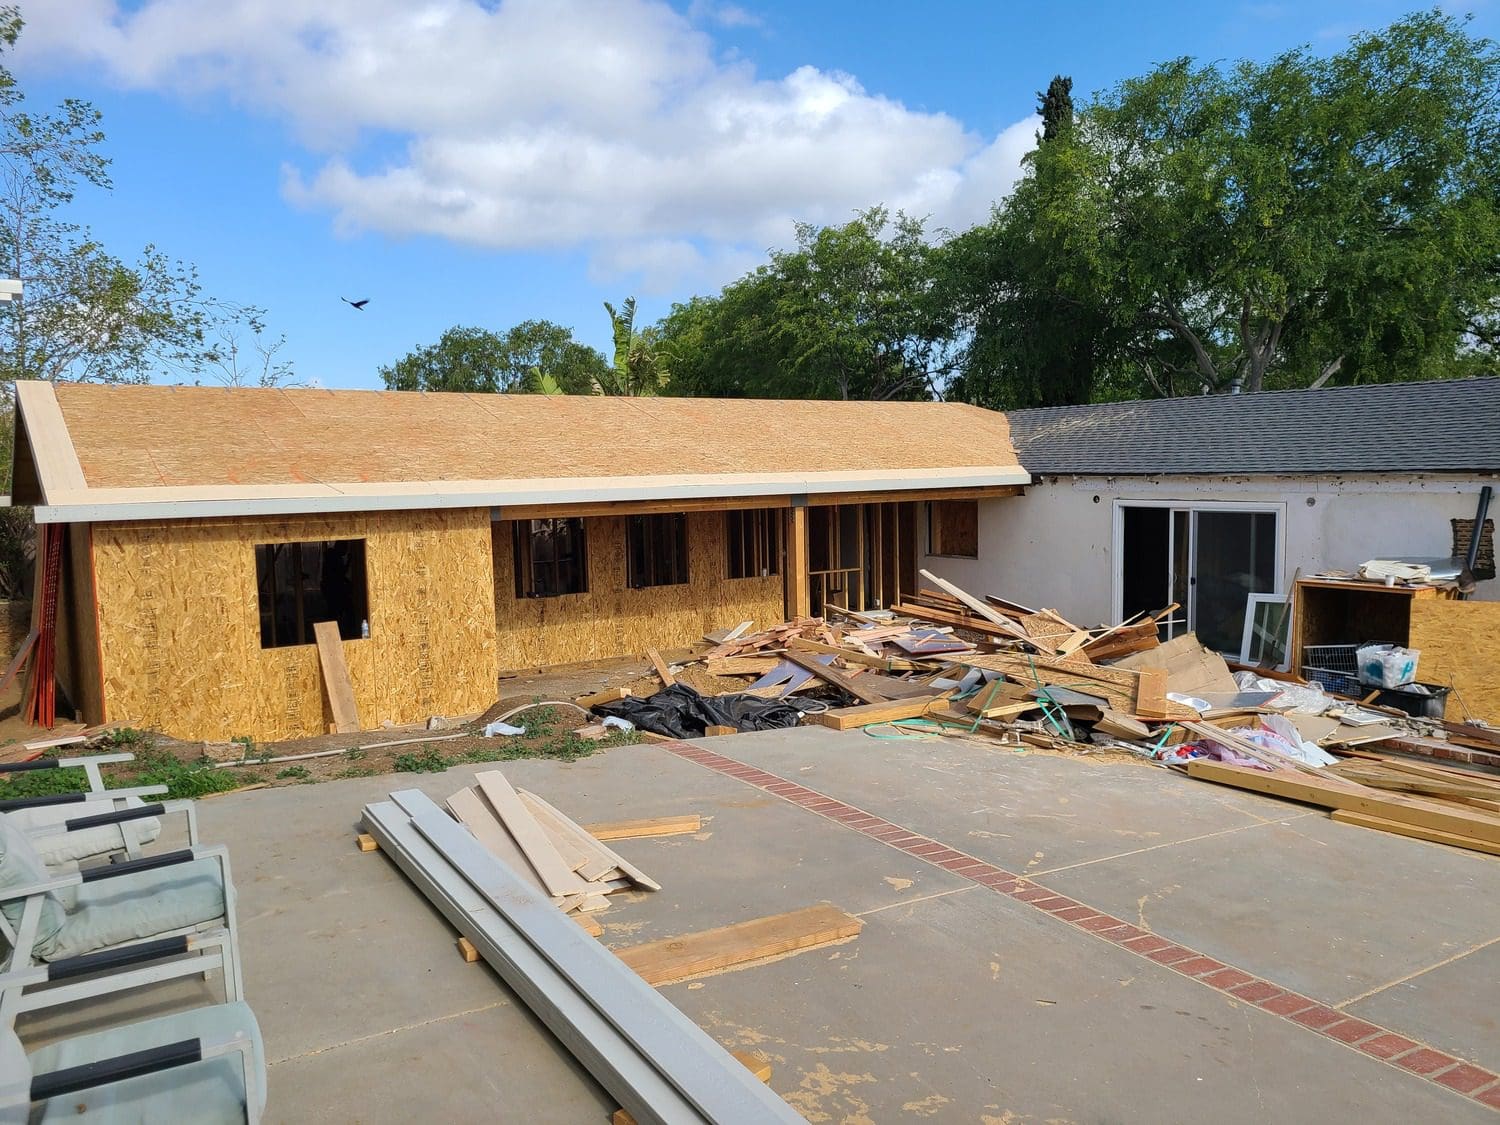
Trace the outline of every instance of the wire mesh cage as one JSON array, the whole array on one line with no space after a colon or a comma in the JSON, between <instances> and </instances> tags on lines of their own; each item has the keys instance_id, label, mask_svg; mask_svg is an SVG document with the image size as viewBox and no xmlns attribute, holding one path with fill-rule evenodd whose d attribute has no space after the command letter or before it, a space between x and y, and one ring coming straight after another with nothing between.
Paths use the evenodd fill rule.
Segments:
<instances>
[{"instance_id":1,"label":"wire mesh cage","mask_svg":"<svg viewBox=\"0 0 1500 1125\"><path fill-rule=\"evenodd\" d=\"M1326 690L1343 694L1356 696L1362 694L1358 677L1357 651L1360 644L1337 644L1333 645L1309 645L1303 647L1302 675L1307 680L1321 684Z\"/></svg>"}]
</instances>

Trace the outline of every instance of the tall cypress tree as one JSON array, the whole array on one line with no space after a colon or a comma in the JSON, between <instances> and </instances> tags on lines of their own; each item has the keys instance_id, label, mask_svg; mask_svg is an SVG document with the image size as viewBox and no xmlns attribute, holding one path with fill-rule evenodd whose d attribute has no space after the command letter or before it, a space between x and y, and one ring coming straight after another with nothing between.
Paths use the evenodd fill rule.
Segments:
<instances>
[{"instance_id":1,"label":"tall cypress tree","mask_svg":"<svg viewBox=\"0 0 1500 1125\"><path fill-rule=\"evenodd\" d=\"M1074 109L1071 94L1072 78L1059 75L1052 79L1046 91L1036 94L1039 100L1037 110L1043 121L1043 128L1038 137L1039 141L1051 141L1073 125Z\"/></svg>"}]
</instances>

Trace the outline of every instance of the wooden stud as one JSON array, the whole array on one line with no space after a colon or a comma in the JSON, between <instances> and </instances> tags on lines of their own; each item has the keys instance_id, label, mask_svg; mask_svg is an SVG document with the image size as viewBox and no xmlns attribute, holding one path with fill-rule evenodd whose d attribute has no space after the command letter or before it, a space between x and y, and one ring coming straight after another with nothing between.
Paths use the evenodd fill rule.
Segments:
<instances>
[{"instance_id":1,"label":"wooden stud","mask_svg":"<svg viewBox=\"0 0 1500 1125\"><path fill-rule=\"evenodd\" d=\"M578 698L574 701L580 706L586 709L591 709L603 703L613 702L630 697L630 689L622 688L611 688Z\"/></svg>"},{"instance_id":2,"label":"wooden stud","mask_svg":"<svg viewBox=\"0 0 1500 1125\"><path fill-rule=\"evenodd\" d=\"M821 905L616 950L617 957L653 986L674 983L782 954L816 948L855 936L862 930L863 921L829 904Z\"/></svg>"},{"instance_id":3,"label":"wooden stud","mask_svg":"<svg viewBox=\"0 0 1500 1125\"><path fill-rule=\"evenodd\" d=\"M374 837L365 833L359 833L356 838L356 843L359 851L364 852L369 852L378 850L378 843Z\"/></svg>"},{"instance_id":4,"label":"wooden stud","mask_svg":"<svg viewBox=\"0 0 1500 1125\"><path fill-rule=\"evenodd\" d=\"M791 507L787 514L787 557L785 581L786 595L785 601L787 617L792 619L811 616L810 561L808 515L807 507Z\"/></svg>"},{"instance_id":5,"label":"wooden stud","mask_svg":"<svg viewBox=\"0 0 1500 1125\"><path fill-rule=\"evenodd\" d=\"M696 814L599 823L580 826L588 833L597 839L603 841L696 833L701 830L701 817Z\"/></svg>"},{"instance_id":6,"label":"wooden stud","mask_svg":"<svg viewBox=\"0 0 1500 1125\"><path fill-rule=\"evenodd\" d=\"M926 714L930 708L948 696L944 694L909 698L828 710L821 713L808 715L807 721L836 730L847 730L876 724L920 717Z\"/></svg>"},{"instance_id":7,"label":"wooden stud","mask_svg":"<svg viewBox=\"0 0 1500 1125\"><path fill-rule=\"evenodd\" d=\"M646 655L664 686L669 687L675 685L676 681L668 666L663 660L656 648L652 647L646 649Z\"/></svg>"},{"instance_id":8,"label":"wooden stud","mask_svg":"<svg viewBox=\"0 0 1500 1125\"><path fill-rule=\"evenodd\" d=\"M797 665L827 683L866 703L879 703L887 701L887 696L881 692L868 686L861 686L860 681L819 662L811 656L789 649L785 655L787 661Z\"/></svg>"},{"instance_id":9,"label":"wooden stud","mask_svg":"<svg viewBox=\"0 0 1500 1125\"><path fill-rule=\"evenodd\" d=\"M738 728L726 725L708 725L705 729L705 736L720 736L738 734Z\"/></svg>"},{"instance_id":10,"label":"wooden stud","mask_svg":"<svg viewBox=\"0 0 1500 1125\"><path fill-rule=\"evenodd\" d=\"M1439 843L1492 855L1500 856L1500 844L1481 841L1465 835L1423 827L1347 810L1334 810L1331 814L1332 820L1422 840Z\"/></svg>"}]
</instances>

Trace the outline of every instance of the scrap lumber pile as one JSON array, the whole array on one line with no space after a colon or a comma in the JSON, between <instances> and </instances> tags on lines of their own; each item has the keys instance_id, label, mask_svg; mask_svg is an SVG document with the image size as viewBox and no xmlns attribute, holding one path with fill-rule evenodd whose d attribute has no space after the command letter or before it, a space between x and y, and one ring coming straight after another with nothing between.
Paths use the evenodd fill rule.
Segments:
<instances>
[{"instance_id":1,"label":"scrap lumber pile","mask_svg":"<svg viewBox=\"0 0 1500 1125\"><path fill-rule=\"evenodd\" d=\"M545 800L528 791L515 789L499 770L477 773L475 784L450 796L445 803L448 812L469 830L478 842L533 890L547 897L566 914L586 915L608 908L607 895L635 888L659 890L661 886Z\"/></svg>"}]
</instances>

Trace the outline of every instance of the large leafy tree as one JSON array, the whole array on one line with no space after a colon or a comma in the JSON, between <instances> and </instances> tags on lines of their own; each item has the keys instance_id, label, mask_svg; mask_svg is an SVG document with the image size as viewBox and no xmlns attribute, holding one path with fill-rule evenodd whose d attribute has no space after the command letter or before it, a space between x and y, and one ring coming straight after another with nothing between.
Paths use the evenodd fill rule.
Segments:
<instances>
[{"instance_id":1,"label":"large leafy tree","mask_svg":"<svg viewBox=\"0 0 1500 1125\"><path fill-rule=\"evenodd\" d=\"M1500 58L1491 42L1470 36L1460 20L1434 12L1412 15L1326 59L1298 49L1263 64L1199 66L1183 58L1120 85L1084 108L1073 125L1040 144L1019 187L987 226L962 238L961 303L973 332L963 392L997 404L1308 385L1321 379L1384 380L1461 373L1489 348L1500 281ZM1076 345L1072 364L1052 361ZM1028 321L1038 327L1038 339L1025 339Z\"/></svg>"},{"instance_id":2,"label":"large leafy tree","mask_svg":"<svg viewBox=\"0 0 1500 1125\"><path fill-rule=\"evenodd\" d=\"M650 396L659 394L668 381L668 373L660 362L658 353L659 331L655 326L639 329L635 327L636 299L632 296L624 300L618 310L609 302L603 303L610 320L613 349L612 359L608 368L596 374L590 388L593 393L620 396Z\"/></svg>"},{"instance_id":3,"label":"large leafy tree","mask_svg":"<svg viewBox=\"0 0 1500 1125\"><path fill-rule=\"evenodd\" d=\"M551 391L555 393L587 394L608 369L603 356L596 350L576 341L568 328L543 320L528 320L501 334L482 328L458 326L445 331L436 343L421 347L378 371L387 389L493 393Z\"/></svg>"},{"instance_id":4,"label":"large leafy tree","mask_svg":"<svg viewBox=\"0 0 1500 1125\"><path fill-rule=\"evenodd\" d=\"M146 381L155 374L190 375L221 358L208 334L217 325L258 322L260 310L213 300L204 296L194 269L149 245L131 262L114 256L82 226L67 219L67 209L79 189L108 189L108 162L101 152L100 114L86 102L70 98L50 112L32 113L12 73L0 66L0 275L24 282L24 297L0 307L0 379L86 380L108 382ZM16 8L0 7L0 50L14 47L23 25Z\"/></svg>"},{"instance_id":5,"label":"large leafy tree","mask_svg":"<svg viewBox=\"0 0 1500 1125\"><path fill-rule=\"evenodd\" d=\"M769 263L727 287L719 297L677 306L663 323L660 349L677 393L763 397L868 399L926 398L941 395L957 364L952 328L934 284L934 248L925 240L922 221L875 207L839 226L798 225L796 249L773 253Z\"/></svg>"}]
</instances>

